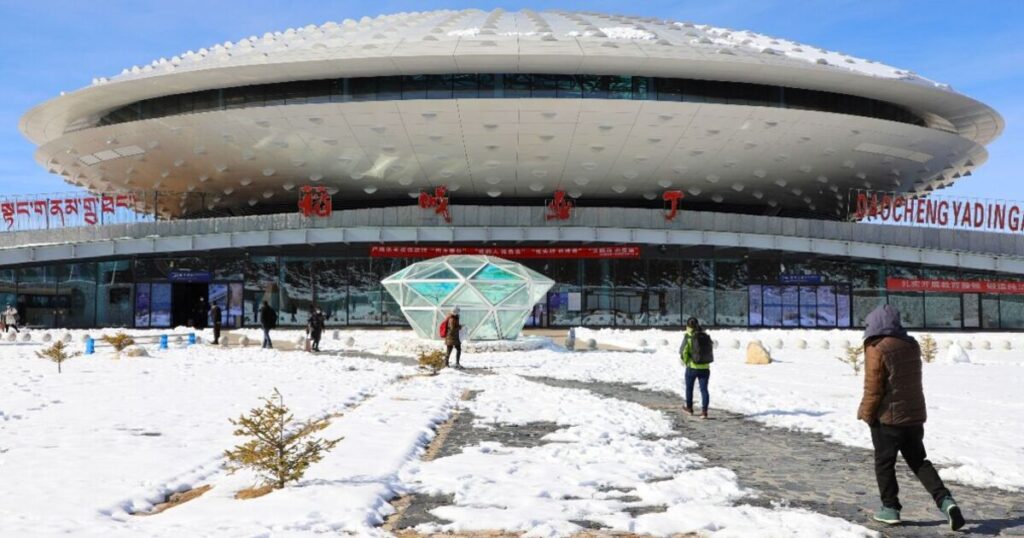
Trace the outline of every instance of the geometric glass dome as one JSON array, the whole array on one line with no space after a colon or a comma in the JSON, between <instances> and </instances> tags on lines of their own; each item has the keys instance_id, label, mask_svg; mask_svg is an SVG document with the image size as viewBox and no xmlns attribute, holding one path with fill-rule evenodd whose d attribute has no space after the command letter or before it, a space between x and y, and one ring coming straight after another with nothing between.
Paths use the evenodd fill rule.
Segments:
<instances>
[{"instance_id":1,"label":"geometric glass dome","mask_svg":"<svg viewBox=\"0 0 1024 538\"><path fill-rule=\"evenodd\" d=\"M533 307L553 285L554 281L521 264L500 258L480 255L452 255L434 258L413 264L383 279L382 284L399 305L409 323L421 338L440 339L439 326L455 306L460 307L460 320L465 330L465 338L469 340L516 339Z\"/></svg>"}]
</instances>

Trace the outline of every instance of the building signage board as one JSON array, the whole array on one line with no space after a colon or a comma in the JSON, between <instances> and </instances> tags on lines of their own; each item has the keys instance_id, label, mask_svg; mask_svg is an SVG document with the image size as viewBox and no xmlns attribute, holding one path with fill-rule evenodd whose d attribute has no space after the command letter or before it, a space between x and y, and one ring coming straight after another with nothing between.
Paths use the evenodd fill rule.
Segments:
<instances>
[{"instance_id":1,"label":"building signage board","mask_svg":"<svg viewBox=\"0 0 1024 538\"><path fill-rule=\"evenodd\" d=\"M779 276L779 281L781 284L794 285L813 285L822 284L824 280L822 275L789 274L784 274Z\"/></svg>"},{"instance_id":2,"label":"building signage board","mask_svg":"<svg viewBox=\"0 0 1024 538\"><path fill-rule=\"evenodd\" d=\"M634 259L640 257L640 246L620 245L588 247L481 247L377 245L371 247L371 257L399 258L429 258L450 255L486 255L512 259L548 258L553 259L602 258L611 259Z\"/></svg>"},{"instance_id":3,"label":"building signage board","mask_svg":"<svg viewBox=\"0 0 1024 538\"><path fill-rule=\"evenodd\" d=\"M886 285L888 291L928 292L947 293L1011 294L1024 294L1024 282L1004 281L977 281L926 279L912 279L888 278Z\"/></svg>"},{"instance_id":4,"label":"building signage board","mask_svg":"<svg viewBox=\"0 0 1024 538\"><path fill-rule=\"evenodd\" d=\"M1024 233L1024 203L1020 202L927 196L902 193L867 191L856 191L851 195L850 219L859 222L893 224L905 226L927 226L990 231L1008 233Z\"/></svg>"},{"instance_id":5,"label":"building signage board","mask_svg":"<svg viewBox=\"0 0 1024 538\"><path fill-rule=\"evenodd\" d=\"M168 280L172 282L191 283L204 283L212 281L212 274L208 271L173 270L168 272Z\"/></svg>"},{"instance_id":6,"label":"building signage board","mask_svg":"<svg viewBox=\"0 0 1024 538\"><path fill-rule=\"evenodd\" d=\"M121 194L73 195L18 199L7 199L0 201L0 214L5 224L5 230L16 230L50 228L103 224L107 217L125 213L133 213L138 201L134 192ZM118 221L125 220L122 214Z\"/></svg>"}]
</instances>

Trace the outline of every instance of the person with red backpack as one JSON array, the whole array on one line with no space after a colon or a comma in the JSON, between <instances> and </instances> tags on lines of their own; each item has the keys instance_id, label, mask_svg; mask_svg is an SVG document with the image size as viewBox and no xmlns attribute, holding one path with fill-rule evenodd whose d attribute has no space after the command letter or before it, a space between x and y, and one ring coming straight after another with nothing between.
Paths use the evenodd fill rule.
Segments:
<instances>
[{"instance_id":1,"label":"person with red backpack","mask_svg":"<svg viewBox=\"0 0 1024 538\"><path fill-rule=\"evenodd\" d=\"M685 411L693 416L693 392L695 383L699 382L701 394L702 406L701 419L708 419L709 396L708 387L710 372L710 364L713 360L713 343L710 337L703 329L696 318L692 317L687 320L685 334L680 349L680 357L686 368L685 373Z\"/></svg>"},{"instance_id":2,"label":"person with red backpack","mask_svg":"<svg viewBox=\"0 0 1024 538\"><path fill-rule=\"evenodd\" d=\"M446 347L445 367L450 366L450 357L454 348L456 351L456 369L461 369L460 361L461 357L461 341L460 332L462 327L460 321L459 315L460 309L456 306L444 320L439 329L440 336L444 338Z\"/></svg>"}]
</instances>

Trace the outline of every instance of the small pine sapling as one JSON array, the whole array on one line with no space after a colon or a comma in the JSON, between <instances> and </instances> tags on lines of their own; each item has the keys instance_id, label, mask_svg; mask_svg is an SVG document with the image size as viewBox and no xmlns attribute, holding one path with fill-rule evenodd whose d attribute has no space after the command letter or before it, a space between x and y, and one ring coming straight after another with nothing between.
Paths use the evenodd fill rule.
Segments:
<instances>
[{"instance_id":1,"label":"small pine sapling","mask_svg":"<svg viewBox=\"0 0 1024 538\"><path fill-rule=\"evenodd\" d=\"M418 363L420 367L429 370L431 375L436 375L439 371L445 367L445 353L440 350L422 351L418 357Z\"/></svg>"},{"instance_id":2,"label":"small pine sapling","mask_svg":"<svg viewBox=\"0 0 1024 538\"><path fill-rule=\"evenodd\" d=\"M133 345L134 341L131 336L123 332L119 332L112 336L108 335L103 336L102 340L110 345L119 353L129 346Z\"/></svg>"},{"instance_id":3,"label":"small pine sapling","mask_svg":"<svg viewBox=\"0 0 1024 538\"><path fill-rule=\"evenodd\" d=\"M922 358L924 362L929 363L933 362L936 358L938 350L938 346L934 338L927 334L924 334L919 340Z\"/></svg>"},{"instance_id":4,"label":"small pine sapling","mask_svg":"<svg viewBox=\"0 0 1024 538\"><path fill-rule=\"evenodd\" d=\"M273 396L262 398L264 405L250 410L249 414L240 416L237 420L228 419L236 428L233 435L251 438L244 443L224 452L228 462L227 468L231 473L244 468L253 470L266 486L276 489L284 488L287 483L300 480L308 468L322 459L324 454L335 447L341 438L330 440L313 437L315 433L324 429L330 424L326 418L296 424L293 414L285 405L281 394L275 387Z\"/></svg>"},{"instance_id":5,"label":"small pine sapling","mask_svg":"<svg viewBox=\"0 0 1024 538\"><path fill-rule=\"evenodd\" d=\"M47 359L56 363L58 367L58 373L62 373L61 364L68 359L79 355L78 351L73 353L69 352L65 342L58 340L48 347L36 352L38 357Z\"/></svg>"},{"instance_id":6,"label":"small pine sapling","mask_svg":"<svg viewBox=\"0 0 1024 538\"><path fill-rule=\"evenodd\" d=\"M858 347L852 346L847 342L842 350L842 355L838 356L837 359L851 366L856 376L859 375L864 363L863 347L856 346Z\"/></svg>"}]
</instances>

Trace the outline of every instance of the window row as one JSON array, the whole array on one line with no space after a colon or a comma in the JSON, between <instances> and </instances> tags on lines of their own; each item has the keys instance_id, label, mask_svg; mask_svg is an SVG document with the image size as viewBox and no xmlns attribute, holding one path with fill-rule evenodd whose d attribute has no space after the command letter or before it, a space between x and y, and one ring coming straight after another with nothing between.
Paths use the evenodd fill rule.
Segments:
<instances>
[{"instance_id":1,"label":"window row","mask_svg":"<svg viewBox=\"0 0 1024 538\"><path fill-rule=\"evenodd\" d=\"M881 303L897 305L907 328L1024 329L1024 296L962 293L887 292L886 277L977 280L1013 280L1009 276L915 267L816 259L774 259L703 260L662 258L630 260L524 260L524 264L557 282L534 310L527 325L546 326L680 326L692 315L708 326L793 327L863 327L865 315ZM24 325L46 327L138 326L161 327L207 322L208 305L220 303L225 326L256 325L259 306L265 300L277 309L283 326L304 326L314 302L326 312L329 325L406 325L399 306L380 285L380 280L408 265L409 260L360 257L330 258L261 256L239 257L212 256L125 260L0 269L0 308L14 304Z\"/></svg>"},{"instance_id":2,"label":"window row","mask_svg":"<svg viewBox=\"0 0 1024 538\"><path fill-rule=\"evenodd\" d=\"M704 80L602 75L488 74L440 74L328 79L254 85L170 95L141 101L113 110L100 119L99 125L105 125L215 110L296 104L424 99L485 98L548 98L649 100L760 106L829 112L869 117L925 126L924 120L903 107L878 100L837 93L759 84Z\"/></svg>"}]
</instances>

